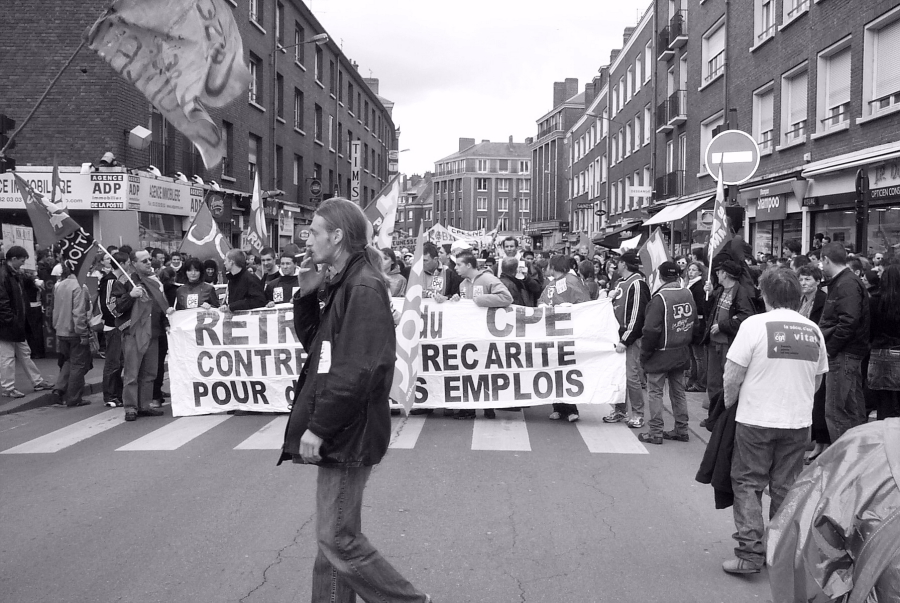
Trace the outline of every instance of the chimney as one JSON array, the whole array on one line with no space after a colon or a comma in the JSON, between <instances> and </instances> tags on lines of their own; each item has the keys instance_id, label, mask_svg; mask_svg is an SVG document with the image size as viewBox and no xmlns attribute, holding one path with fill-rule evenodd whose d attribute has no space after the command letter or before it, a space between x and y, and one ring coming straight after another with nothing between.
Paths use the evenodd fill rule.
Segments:
<instances>
[{"instance_id":1,"label":"chimney","mask_svg":"<svg viewBox=\"0 0 900 603\"><path fill-rule=\"evenodd\" d=\"M364 81L375 95L379 94L379 78L363 78Z\"/></svg>"},{"instance_id":2,"label":"chimney","mask_svg":"<svg viewBox=\"0 0 900 603\"><path fill-rule=\"evenodd\" d=\"M584 100L585 104L585 108L588 108L593 101L596 95L595 88L595 82L597 78L593 78L595 80L590 82L585 85L585 96Z\"/></svg>"},{"instance_id":3,"label":"chimney","mask_svg":"<svg viewBox=\"0 0 900 603\"><path fill-rule=\"evenodd\" d=\"M534 138L532 137L528 137L525 139L525 143L529 145L533 144L534 140Z\"/></svg>"},{"instance_id":4,"label":"chimney","mask_svg":"<svg viewBox=\"0 0 900 603\"><path fill-rule=\"evenodd\" d=\"M610 66L615 62L621 51L621 49L615 49L610 51Z\"/></svg>"},{"instance_id":5,"label":"chimney","mask_svg":"<svg viewBox=\"0 0 900 603\"><path fill-rule=\"evenodd\" d=\"M471 147L475 145L475 138L459 138L459 147L458 151L460 152Z\"/></svg>"},{"instance_id":6,"label":"chimney","mask_svg":"<svg viewBox=\"0 0 900 603\"><path fill-rule=\"evenodd\" d=\"M510 135L509 138L509 144L512 145L514 141L513 136L514 135Z\"/></svg>"},{"instance_id":7,"label":"chimney","mask_svg":"<svg viewBox=\"0 0 900 603\"><path fill-rule=\"evenodd\" d=\"M635 31L636 27L625 27L623 34L623 47L627 44L630 38Z\"/></svg>"},{"instance_id":8,"label":"chimney","mask_svg":"<svg viewBox=\"0 0 900 603\"><path fill-rule=\"evenodd\" d=\"M482 138L481 143L490 143L490 140L488 139L483 139Z\"/></svg>"},{"instance_id":9,"label":"chimney","mask_svg":"<svg viewBox=\"0 0 900 603\"><path fill-rule=\"evenodd\" d=\"M567 100L575 96L579 93L579 82L578 78L565 78L565 93L566 95L564 100Z\"/></svg>"},{"instance_id":10,"label":"chimney","mask_svg":"<svg viewBox=\"0 0 900 603\"><path fill-rule=\"evenodd\" d=\"M563 103L565 99L565 82L554 82L553 87L553 107L557 107Z\"/></svg>"}]
</instances>

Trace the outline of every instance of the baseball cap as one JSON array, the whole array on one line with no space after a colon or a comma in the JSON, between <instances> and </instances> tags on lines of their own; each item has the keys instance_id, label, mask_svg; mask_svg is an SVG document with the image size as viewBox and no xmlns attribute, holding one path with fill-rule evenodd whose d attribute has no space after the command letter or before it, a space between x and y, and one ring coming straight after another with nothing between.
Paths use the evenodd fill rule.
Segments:
<instances>
[{"instance_id":1,"label":"baseball cap","mask_svg":"<svg viewBox=\"0 0 900 603\"><path fill-rule=\"evenodd\" d=\"M740 264L734 261L729 259L722 262L716 267L716 270L721 270L734 279L738 279L741 275L742 270Z\"/></svg>"},{"instance_id":2,"label":"baseball cap","mask_svg":"<svg viewBox=\"0 0 900 603\"><path fill-rule=\"evenodd\" d=\"M619 257L619 261L624 262L629 268L633 267L637 267L641 266L641 260L637 252L633 251L627 251Z\"/></svg>"},{"instance_id":3,"label":"baseball cap","mask_svg":"<svg viewBox=\"0 0 900 603\"><path fill-rule=\"evenodd\" d=\"M667 279L677 278L681 274L681 270L675 262L670 261L666 261L661 264L658 268L659 273L662 278Z\"/></svg>"}]
</instances>

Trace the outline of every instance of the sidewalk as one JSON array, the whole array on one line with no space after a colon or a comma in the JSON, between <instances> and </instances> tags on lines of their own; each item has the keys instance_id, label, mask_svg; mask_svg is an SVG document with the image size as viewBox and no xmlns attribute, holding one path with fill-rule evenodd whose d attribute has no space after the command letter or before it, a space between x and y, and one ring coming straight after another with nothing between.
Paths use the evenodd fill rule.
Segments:
<instances>
[{"instance_id":1,"label":"sidewalk","mask_svg":"<svg viewBox=\"0 0 900 603\"><path fill-rule=\"evenodd\" d=\"M17 399L0 396L0 415L18 412L49 405L56 402L56 396L50 391L33 392L32 385L19 364L17 362L16 388L27 395ZM93 368L86 374L84 396L102 392L102 380L104 360L100 358L93 358ZM54 385L59 372L56 358L43 358L34 360L44 379Z\"/></svg>"}]
</instances>

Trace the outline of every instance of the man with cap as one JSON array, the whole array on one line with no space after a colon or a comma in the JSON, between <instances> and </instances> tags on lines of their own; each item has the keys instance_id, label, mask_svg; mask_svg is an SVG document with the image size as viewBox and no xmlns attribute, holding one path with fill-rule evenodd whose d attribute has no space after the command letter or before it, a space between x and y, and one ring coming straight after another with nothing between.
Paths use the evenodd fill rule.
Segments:
<instances>
[{"instance_id":1,"label":"man with cap","mask_svg":"<svg viewBox=\"0 0 900 603\"><path fill-rule=\"evenodd\" d=\"M650 297L650 291L644 276L640 271L640 259L635 251L627 251L619 258L617 269L620 278L612 295L614 312L620 326L619 331L620 340L616 345L616 352L626 354L626 402L615 404L612 412L603 418L604 422L613 423L626 421L630 428L638 429L644 426L643 410L644 402L641 381L642 368L640 362L642 333L644 325L646 307ZM630 401L632 414L630 419L626 413L626 406Z\"/></svg>"},{"instance_id":2,"label":"man with cap","mask_svg":"<svg viewBox=\"0 0 900 603\"><path fill-rule=\"evenodd\" d=\"M667 261L658 266L659 280L664 284L651 297L646 309L646 314L641 340L641 359L647 378L650 411L649 432L639 434L640 441L660 445L665 439L685 442L689 441L688 428L689 420L684 387L684 371L690 364L690 345L692 340L696 311L691 291L680 285L679 278L682 271L675 262ZM667 381L669 386L669 391L676 428L670 431L663 431L663 391Z\"/></svg>"},{"instance_id":3,"label":"man with cap","mask_svg":"<svg viewBox=\"0 0 900 603\"><path fill-rule=\"evenodd\" d=\"M707 332L702 343L707 343L707 393L709 400L709 413L708 417L712 417L717 406L722 404L724 387L723 383L725 364L729 348L744 320L755 313L751 292L739 282L743 270L739 263L731 259L720 260L720 256L713 261L713 271L718 281L719 285L711 297L712 301L705 315L708 316ZM708 293L713 291L712 283L706 282L705 289ZM700 425L706 427L706 419Z\"/></svg>"}]
</instances>

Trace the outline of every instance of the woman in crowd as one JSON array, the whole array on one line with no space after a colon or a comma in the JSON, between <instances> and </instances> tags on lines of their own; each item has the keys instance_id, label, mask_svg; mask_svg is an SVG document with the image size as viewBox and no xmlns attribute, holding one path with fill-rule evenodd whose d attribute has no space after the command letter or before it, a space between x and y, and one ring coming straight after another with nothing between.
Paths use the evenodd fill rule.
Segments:
<instances>
[{"instance_id":1,"label":"woman in crowd","mask_svg":"<svg viewBox=\"0 0 900 603\"><path fill-rule=\"evenodd\" d=\"M802 294L799 312L805 317L818 324L825 306L826 293L819 288L823 276L821 270L813 263L808 263L796 269L800 281ZM805 462L809 463L821 454L831 442L825 419L825 383L824 378L820 387L816 393L814 399L811 436L813 445L806 456Z\"/></svg>"},{"instance_id":2,"label":"woman in crowd","mask_svg":"<svg viewBox=\"0 0 900 603\"><path fill-rule=\"evenodd\" d=\"M688 377L686 391L691 392L706 392L706 384L707 348L702 342L706 329L706 308L709 303L706 298L704 287L707 270L703 264L697 261L692 261L685 266L683 278L686 288L690 290L693 297L697 313L695 320L692 343L690 347L691 361Z\"/></svg>"},{"instance_id":3,"label":"woman in crowd","mask_svg":"<svg viewBox=\"0 0 900 603\"><path fill-rule=\"evenodd\" d=\"M207 259L202 263L203 273L203 281L211 285L214 285L218 283L218 277L219 267L216 261L211 259Z\"/></svg>"},{"instance_id":4,"label":"woman in crowd","mask_svg":"<svg viewBox=\"0 0 900 603\"><path fill-rule=\"evenodd\" d=\"M873 392L876 404L877 419L881 420L892 417L900 417L900 264L891 263L883 271L880 281L880 286L870 298L870 317L871 350L868 368L868 387Z\"/></svg>"},{"instance_id":5,"label":"woman in crowd","mask_svg":"<svg viewBox=\"0 0 900 603\"><path fill-rule=\"evenodd\" d=\"M206 269L206 262L202 263L198 258L190 258L185 264L185 272L188 282L177 289L175 297L175 301L171 311L195 308L201 308L205 309L216 308L220 306L218 295L213 285L205 281L203 277ZM215 265L215 261L207 260L207 262L211 262Z\"/></svg>"},{"instance_id":6,"label":"woman in crowd","mask_svg":"<svg viewBox=\"0 0 900 603\"><path fill-rule=\"evenodd\" d=\"M599 298L599 286L597 282L594 270L594 266L592 262L588 260L584 260L579 263L578 270L583 283L589 294L591 300L595 300Z\"/></svg>"},{"instance_id":7,"label":"woman in crowd","mask_svg":"<svg viewBox=\"0 0 900 603\"><path fill-rule=\"evenodd\" d=\"M386 279L389 289L389 293L391 297L402 297L406 294L407 280L401 272L401 267L396 256L394 251L390 248L383 248L381 251L383 269L386 275Z\"/></svg>"}]
</instances>

